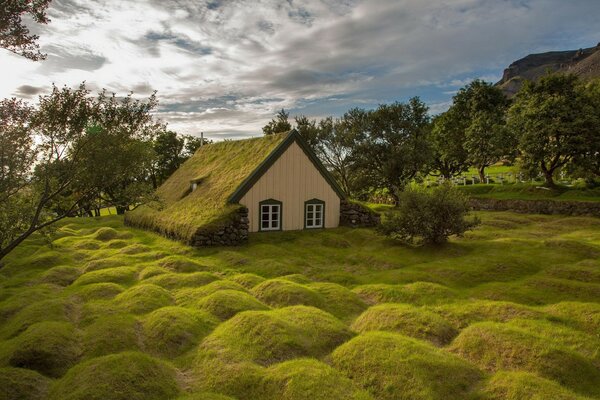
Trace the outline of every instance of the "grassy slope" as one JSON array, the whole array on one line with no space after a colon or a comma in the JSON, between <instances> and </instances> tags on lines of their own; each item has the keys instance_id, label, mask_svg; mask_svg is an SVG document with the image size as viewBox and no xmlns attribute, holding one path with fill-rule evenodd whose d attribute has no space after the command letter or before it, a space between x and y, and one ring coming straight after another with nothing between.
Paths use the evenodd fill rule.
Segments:
<instances>
[{"instance_id":1,"label":"grassy slope","mask_svg":"<svg viewBox=\"0 0 600 400\"><path fill-rule=\"evenodd\" d=\"M145 231L124 227L120 217L65 220L50 246L37 237L25 242L7 260L0 272L0 386L11 389L0 393L0 398L71 398L166 399L180 396L191 399L407 399L600 398L600 219L479 212L483 225L463 239L454 240L443 248L406 248L365 229L340 229L317 232L283 232L253 235L246 248L194 249Z\"/></svg>"}]
</instances>

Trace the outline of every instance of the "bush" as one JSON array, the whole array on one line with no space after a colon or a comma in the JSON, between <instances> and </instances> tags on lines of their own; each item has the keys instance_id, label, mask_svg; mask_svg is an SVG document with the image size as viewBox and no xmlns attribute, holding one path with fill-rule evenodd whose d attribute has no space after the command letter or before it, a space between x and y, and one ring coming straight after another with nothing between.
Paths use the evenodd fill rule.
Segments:
<instances>
[{"instance_id":1,"label":"bush","mask_svg":"<svg viewBox=\"0 0 600 400\"><path fill-rule=\"evenodd\" d=\"M449 237L453 235L461 236L467 231L478 225L480 221L476 218L469 220L465 218L469 211L466 197L461 192L450 185L446 184L432 189L409 189L401 194L398 207L394 211L387 213L378 229L385 234L393 238L409 244L438 244L446 242Z\"/></svg>"}]
</instances>

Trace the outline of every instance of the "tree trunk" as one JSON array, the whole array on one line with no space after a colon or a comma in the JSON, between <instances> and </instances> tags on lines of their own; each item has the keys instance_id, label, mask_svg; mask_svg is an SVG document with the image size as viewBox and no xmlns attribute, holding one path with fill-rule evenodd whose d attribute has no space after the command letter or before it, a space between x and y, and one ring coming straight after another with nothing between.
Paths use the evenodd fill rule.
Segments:
<instances>
[{"instance_id":1,"label":"tree trunk","mask_svg":"<svg viewBox=\"0 0 600 400\"><path fill-rule=\"evenodd\" d=\"M478 168L479 180L480 178L480 183L484 183L485 181L485 166L481 166Z\"/></svg>"},{"instance_id":2,"label":"tree trunk","mask_svg":"<svg viewBox=\"0 0 600 400\"><path fill-rule=\"evenodd\" d=\"M545 183L547 187L551 188L555 188L557 186L556 185L553 179L553 171L544 170L543 173L544 173Z\"/></svg>"}]
</instances>

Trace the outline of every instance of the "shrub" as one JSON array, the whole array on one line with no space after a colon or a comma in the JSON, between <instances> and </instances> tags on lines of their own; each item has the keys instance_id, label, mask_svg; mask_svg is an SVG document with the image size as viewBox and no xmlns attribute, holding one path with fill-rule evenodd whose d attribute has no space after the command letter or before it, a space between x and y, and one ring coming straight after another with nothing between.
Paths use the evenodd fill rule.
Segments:
<instances>
[{"instance_id":1,"label":"shrub","mask_svg":"<svg viewBox=\"0 0 600 400\"><path fill-rule=\"evenodd\" d=\"M451 345L450 350L489 371L508 370L522 370L536 373L546 378L554 380L567 387L584 394L595 396L600 395L600 388L592 382L600 382L600 370L594 366L590 360L575 352L555 344L548 340L521 329L504 324L484 322L472 325L461 332Z\"/></svg>"},{"instance_id":2,"label":"shrub","mask_svg":"<svg viewBox=\"0 0 600 400\"><path fill-rule=\"evenodd\" d=\"M142 314L174 303L174 299L168 291L157 285L143 283L133 287L116 296L114 300L117 305L127 312Z\"/></svg>"},{"instance_id":3,"label":"shrub","mask_svg":"<svg viewBox=\"0 0 600 400\"><path fill-rule=\"evenodd\" d=\"M9 364L14 367L32 369L50 377L60 377L73 365L78 361L81 351L75 330L71 324L62 322L42 322L30 326L27 330L13 340L13 350L9 358Z\"/></svg>"},{"instance_id":4,"label":"shrub","mask_svg":"<svg viewBox=\"0 0 600 400\"><path fill-rule=\"evenodd\" d=\"M438 244L446 242L449 237L454 235L461 236L467 231L478 225L480 221L476 218L466 219L469 210L466 197L458 190L448 184L429 189L409 189L401 194L398 207L392 212L387 213L378 229L385 234L393 238L409 244Z\"/></svg>"},{"instance_id":5,"label":"shrub","mask_svg":"<svg viewBox=\"0 0 600 400\"><path fill-rule=\"evenodd\" d=\"M395 332L420 339L425 339L437 345L444 345L450 342L454 336L458 333L448 322L441 317L431 312L410 305L398 304L381 304L370 308L360 315L354 322L351 327L354 330L361 333L378 330Z\"/></svg>"},{"instance_id":6,"label":"shrub","mask_svg":"<svg viewBox=\"0 0 600 400\"><path fill-rule=\"evenodd\" d=\"M175 370L166 363L138 352L125 352L91 359L76 366L54 385L50 393L50 399L55 400L165 400L175 397L179 392L175 378Z\"/></svg>"},{"instance_id":7,"label":"shrub","mask_svg":"<svg viewBox=\"0 0 600 400\"><path fill-rule=\"evenodd\" d=\"M235 290L219 290L199 300L196 304L196 306L211 313L222 320L226 320L243 311L254 310L266 310L268 307L247 293Z\"/></svg>"},{"instance_id":8,"label":"shrub","mask_svg":"<svg viewBox=\"0 0 600 400\"><path fill-rule=\"evenodd\" d=\"M31 370L18 368L0 368L0 400L42 400L46 399L50 380L36 372Z\"/></svg>"},{"instance_id":9,"label":"shrub","mask_svg":"<svg viewBox=\"0 0 600 400\"><path fill-rule=\"evenodd\" d=\"M422 399L433 400L441 399L458 400L473 398L471 391L483 375L478 369L461 359L426 343L399 334L384 332L370 332L358 336L337 348L332 354L333 365L342 371L351 379L370 391L376 398L384 400L418 400Z\"/></svg>"},{"instance_id":10,"label":"shrub","mask_svg":"<svg viewBox=\"0 0 600 400\"><path fill-rule=\"evenodd\" d=\"M172 306L174 307L164 307L154 311L146 316L143 323L144 330L145 344L151 351L159 355L170 357L176 357L186 352L202 338L208 334L218 324L218 320L211 315L203 311L191 310L185 308Z\"/></svg>"}]
</instances>

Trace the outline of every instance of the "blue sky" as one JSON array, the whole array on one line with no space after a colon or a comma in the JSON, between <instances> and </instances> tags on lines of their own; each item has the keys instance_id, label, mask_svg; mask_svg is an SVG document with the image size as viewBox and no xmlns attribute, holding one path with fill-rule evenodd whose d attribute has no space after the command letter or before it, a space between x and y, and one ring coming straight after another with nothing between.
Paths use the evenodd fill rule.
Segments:
<instances>
[{"instance_id":1,"label":"blue sky","mask_svg":"<svg viewBox=\"0 0 600 400\"><path fill-rule=\"evenodd\" d=\"M371 108L381 103L404 100L419 95L435 113L445 110L457 89L476 78L497 82L508 64L530 53L595 46L600 40L598 25L600 1L596 0L298 0L170 0L85 0L54 0L49 10L51 24L33 28L41 37L40 42L48 60L36 63L4 51L0 51L0 97L15 96L34 101L37 95L48 92L51 84L74 86L83 81L93 90L107 89L122 95L130 91L143 97L157 89L160 103L157 115L178 132L192 134L204 133L213 139L236 138L260 135L262 127L278 109L285 108L293 115L303 114L313 118L336 116L353 107Z\"/></svg>"}]
</instances>

